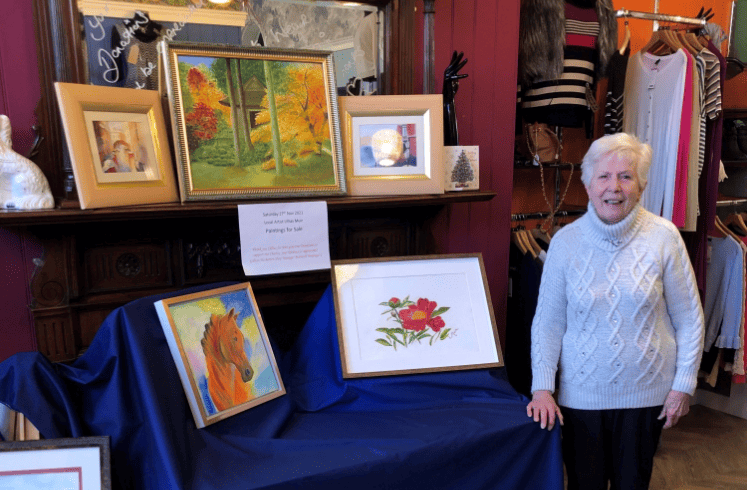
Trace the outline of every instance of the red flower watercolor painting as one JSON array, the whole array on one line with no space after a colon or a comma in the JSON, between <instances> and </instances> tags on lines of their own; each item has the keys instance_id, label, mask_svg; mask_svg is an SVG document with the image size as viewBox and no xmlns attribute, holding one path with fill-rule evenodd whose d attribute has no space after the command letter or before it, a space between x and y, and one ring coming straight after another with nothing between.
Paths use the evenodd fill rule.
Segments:
<instances>
[{"instance_id":1,"label":"red flower watercolor painting","mask_svg":"<svg viewBox=\"0 0 747 490\"><path fill-rule=\"evenodd\" d=\"M420 298L415 302L411 301L408 296L401 300L395 297L379 304L388 308L381 315L388 315L387 320L394 320L400 327L388 328L384 326L375 330L384 334L384 338L379 338L375 341L384 346L397 349L398 344L403 347L407 347L414 342L422 343L427 341L428 345L434 345L435 342L445 340L456 335L456 329L445 328L446 324L441 315L447 312L451 307L439 307L435 301L431 301L427 298Z\"/></svg>"}]
</instances>

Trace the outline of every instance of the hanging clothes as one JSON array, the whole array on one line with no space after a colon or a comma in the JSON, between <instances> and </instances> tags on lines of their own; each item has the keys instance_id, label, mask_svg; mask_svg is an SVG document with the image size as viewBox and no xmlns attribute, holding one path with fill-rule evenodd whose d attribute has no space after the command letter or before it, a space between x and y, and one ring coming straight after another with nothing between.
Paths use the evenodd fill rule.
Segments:
<instances>
[{"instance_id":1,"label":"hanging clothes","mask_svg":"<svg viewBox=\"0 0 747 490\"><path fill-rule=\"evenodd\" d=\"M521 10L519 68L519 95L521 118L527 122L538 122L561 127L586 127L588 138L593 133L593 116L596 109L596 81L603 73L615 49L617 33L617 25L610 0L569 0L564 2L555 0L533 0L522 2Z\"/></svg>"},{"instance_id":2,"label":"hanging clothes","mask_svg":"<svg viewBox=\"0 0 747 490\"><path fill-rule=\"evenodd\" d=\"M671 220L674 201L674 191L683 103L688 62L687 54L679 50L672 54L663 56L657 56L647 52L633 54L627 66L624 97L625 120L623 125L625 132L636 135L640 140L651 145L653 152L652 158L654 163L649 171L648 184L643 193L642 204L647 210Z\"/></svg>"},{"instance_id":3,"label":"hanging clothes","mask_svg":"<svg viewBox=\"0 0 747 490\"><path fill-rule=\"evenodd\" d=\"M724 237L709 237L709 255L707 291L704 306L704 315L706 327L704 346L704 351L708 353L713 346L724 348L739 349L739 330L744 318L744 253L743 245L730 236Z\"/></svg>"},{"instance_id":4,"label":"hanging clothes","mask_svg":"<svg viewBox=\"0 0 747 490\"><path fill-rule=\"evenodd\" d=\"M608 66L607 75L608 81L606 97L604 121L604 134L613 134L623 132L624 110L624 93L626 72L630 54L629 44L622 53L616 50L613 55Z\"/></svg>"},{"instance_id":5,"label":"hanging clothes","mask_svg":"<svg viewBox=\"0 0 747 490\"><path fill-rule=\"evenodd\" d=\"M528 254L523 254L513 242L510 246L509 259L509 271L510 289L507 304L506 358L507 376L509 381L516 391L531 398L531 325L536 309L542 270L541 265Z\"/></svg>"},{"instance_id":6,"label":"hanging clothes","mask_svg":"<svg viewBox=\"0 0 747 490\"><path fill-rule=\"evenodd\" d=\"M595 49L599 28L595 9L582 9L566 3L565 7L566 27L566 45L564 49L563 72L558 79L536 82L526 89L522 96L522 117L529 122L542 122L552 126L571 127L592 127L593 113L588 98L595 84Z\"/></svg>"},{"instance_id":7,"label":"hanging clothes","mask_svg":"<svg viewBox=\"0 0 747 490\"><path fill-rule=\"evenodd\" d=\"M716 204L718 197L718 179L721 162L721 149L723 118L721 110L721 95L723 91L725 76L725 60L714 44L710 40L706 49L719 61L713 64L711 59L710 68L706 68L706 111L708 115L705 148L705 152L698 190L699 214L695 233L683 235L685 240L696 277L697 284L703 300L707 291L707 278L708 234L715 230Z\"/></svg>"},{"instance_id":8,"label":"hanging clothes","mask_svg":"<svg viewBox=\"0 0 747 490\"><path fill-rule=\"evenodd\" d=\"M679 122L680 126L677 156L677 168L675 176L674 193L671 221L680 229L685 226L687 195L687 181L690 151L691 131L691 124L693 116L693 72L695 68L693 58L687 52L683 51L687 58L687 65L685 69L685 78L682 110Z\"/></svg>"}]
</instances>

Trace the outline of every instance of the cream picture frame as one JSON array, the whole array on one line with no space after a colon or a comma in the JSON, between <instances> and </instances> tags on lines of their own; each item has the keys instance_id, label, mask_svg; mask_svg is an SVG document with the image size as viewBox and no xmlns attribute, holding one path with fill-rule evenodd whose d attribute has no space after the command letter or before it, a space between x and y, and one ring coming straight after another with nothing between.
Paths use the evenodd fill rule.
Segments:
<instances>
[{"instance_id":1,"label":"cream picture frame","mask_svg":"<svg viewBox=\"0 0 747 490\"><path fill-rule=\"evenodd\" d=\"M444 194L443 165L443 111L441 95L407 95L383 96L368 96L340 97L340 116L344 158L349 194L356 195Z\"/></svg>"},{"instance_id":2,"label":"cream picture frame","mask_svg":"<svg viewBox=\"0 0 747 490\"><path fill-rule=\"evenodd\" d=\"M56 82L55 86L81 209L174 202L178 201L177 186L173 164L168 144L167 131L159 94L155 91Z\"/></svg>"}]
</instances>

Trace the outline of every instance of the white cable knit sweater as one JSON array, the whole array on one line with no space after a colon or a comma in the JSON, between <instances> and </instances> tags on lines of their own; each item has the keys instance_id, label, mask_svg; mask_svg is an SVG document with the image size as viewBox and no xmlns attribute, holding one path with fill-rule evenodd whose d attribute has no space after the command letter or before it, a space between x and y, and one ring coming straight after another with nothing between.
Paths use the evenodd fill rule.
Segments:
<instances>
[{"instance_id":1,"label":"white cable knit sweater","mask_svg":"<svg viewBox=\"0 0 747 490\"><path fill-rule=\"evenodd\" d=\"M671 389L693 394L703 348L704 320L694 275L682 238L673 223L646 210L639 203L624 220L610 226L599 219L590 202L588 213L560 231L552 238L542 276L537 308L532 327L532 390L555 390L556 370L560 370L558 401L561 406L578 409L610 409L661 406Z\"/></svg>"}]
</instances>

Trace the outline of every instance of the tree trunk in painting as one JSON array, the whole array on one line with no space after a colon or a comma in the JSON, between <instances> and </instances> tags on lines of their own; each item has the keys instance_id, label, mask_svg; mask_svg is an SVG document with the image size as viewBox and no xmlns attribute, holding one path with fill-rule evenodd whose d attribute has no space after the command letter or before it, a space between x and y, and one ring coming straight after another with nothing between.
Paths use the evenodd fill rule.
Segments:
<instances>
[{"instance_id":1,"label":"tree trunk in painting","mask_svg":"<svg viewBox=\"0 0 747 490\"><path fill-rule=\"evenodd\" d=\"M245 97L244 85L241 73L241 60L237 58L237 75L239 91L240 112L242 124L244 131L245 140L250 151L254 151L254 146L252 142L250 133L251 129L251 125L248 116Z\"/></svg>"},{"instance_id":2,"label":"tree trunk in painting","mask_svg":"<svg viewBox=\"0 0 747 490\"><path fill-rule=\"evenodd\" d=\"M240 144L236 126L239 120L239 116L236 104L235 88L233 81L231 65L231 58L226 58L227 71L226 72L228 91L229 92L228 96L231 109L232 123L231 125L233 134L235 153L236 166L240 166Z\"/></svg>"},{"instance_id":3,"label":"tree trunk in painting","mask_svg":"<svg viewBox=\"0 0 747 490\"><path fill-rule=\"evenodd\" d=\"M274 94L274 81L273 83L270 61L264 59L264 69L267 86L268 108L270 116L273 148L273 154L275 161L276 174L279 176L283 174L284 170L281 148L281 141L278 123L275 97Z\"/></svg>"}]
</instances>

